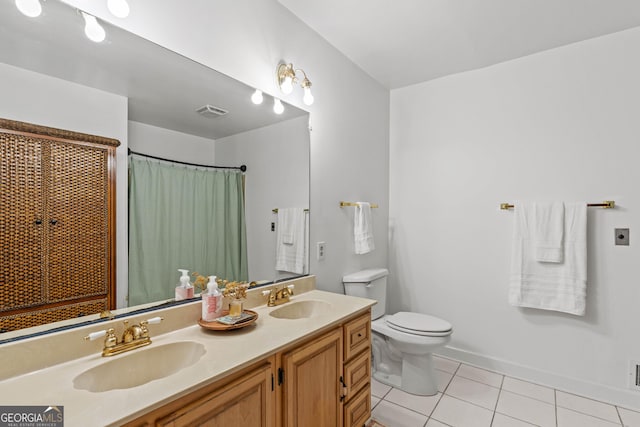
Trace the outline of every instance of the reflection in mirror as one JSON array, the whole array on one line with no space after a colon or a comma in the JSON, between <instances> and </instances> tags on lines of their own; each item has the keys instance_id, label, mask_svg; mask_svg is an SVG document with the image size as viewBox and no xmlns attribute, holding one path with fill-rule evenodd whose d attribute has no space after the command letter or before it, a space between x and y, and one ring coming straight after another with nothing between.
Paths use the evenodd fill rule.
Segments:
<instances>
[{"instance_id":1,"label":"reflection in mirror","mask_svg":"<svg viewBox=\"0 0 640 427\"><path fill-rule=\"evenodd\" d=\"M135 152L168 160L207 166L247 166L242 192L246 241L246 276L228 277L226 270L218 272L218 267L192 263L191 257L157 260L149 267L143 253L129 254L136 268L152 270L159 264L166 265L167 271L150 278L130 276L130 283L117 282L117 309L127 308L130 287L152 287L162 291L131 299L131 305L142 304L146 306L172 298L179 278L178 268L184 268L205 275L218 275L229 279L267 282L308 273L308 214L305 218L306 228L301 238L304 262L304 271L281 271L276 268L279 215L273 209L309 208L309 148L308 113L285 103L285 112L278 116L272 111L273 98L265 94L262 105L252 103L253 88L114 26L101 22L106 31L106 40L101 43L90 42L84 35L82 17L75 9L56 0L49 0L43 5L43 14L37 18L26 18L9 0L0 4L0 117L71 130L77 130L120 139L122 143L117 156L117 170L124 171L127 166L126 147ZM169 247L177 253L184 252L175 241L158 238L157 244ZM214 109L205 107L203 115L195 111L208 105L228 112L224 115L210 114ZM130 219L120 211L116 225L120 230ZM128 194L128 189L125 180L116 188L119 194ZM183 209L193 212L200 209L196 201ZM237 243L225 243L216 250L223 251ZM163 228L153 231L153 237L163 237ZM179 199L166 202L180 206ZM119 252L118 260L129 260ZM127 234L118 234L119 239L127 239ZM13 334L0 335L1 339Z\"/></svg>"}]
</instances>

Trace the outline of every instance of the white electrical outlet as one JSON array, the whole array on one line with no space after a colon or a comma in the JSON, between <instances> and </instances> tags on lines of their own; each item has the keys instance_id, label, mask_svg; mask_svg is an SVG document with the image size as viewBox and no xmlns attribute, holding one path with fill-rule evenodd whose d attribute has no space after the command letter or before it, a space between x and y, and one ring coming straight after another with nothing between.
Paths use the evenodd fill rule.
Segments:
<instances>
[{"instance_id":1,"label":"white electrical outlet","mask_svg":"<svg viewBox=\"0 0 640 427\"><path fill-rule=\"evenodd\" d=\"M325 258L326 248L326 243L324 242L317 242L317 260L322 260Z\"/></svg>"}]
</instances>

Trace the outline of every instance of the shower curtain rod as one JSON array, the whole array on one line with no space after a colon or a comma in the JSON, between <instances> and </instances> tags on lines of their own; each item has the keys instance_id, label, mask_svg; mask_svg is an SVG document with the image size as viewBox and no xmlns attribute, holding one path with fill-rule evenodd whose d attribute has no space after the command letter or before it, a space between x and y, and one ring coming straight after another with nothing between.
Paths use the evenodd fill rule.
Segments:
<instances>
[{"instance_id":1,"label":"shower curtain rod","mask_svg":"<svg viewBox=\"0 0 640 427\"><path fill-rule=\"evenodd\" d=\"M131 154L145 157L150 158L157 160L170 162L185 165L199 167L211 168L226 169L238 169L244 172L248 169L246 165L242 165L238 167L234 166L221 166L205 165L183 162L171 159L167 159L163 158L142 153L135 152L128 148L128 155L132 155Z\"/></svg>"}]
</instances>

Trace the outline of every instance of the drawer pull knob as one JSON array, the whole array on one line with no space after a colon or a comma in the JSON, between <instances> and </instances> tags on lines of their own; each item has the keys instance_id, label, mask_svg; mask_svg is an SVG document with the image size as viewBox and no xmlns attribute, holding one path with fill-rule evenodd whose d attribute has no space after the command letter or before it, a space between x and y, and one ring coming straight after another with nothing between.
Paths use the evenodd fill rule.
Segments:
<instances>
[{"instance_id":1,"label":"drawer pull knob","mask_svg":"<svg viewBox=\"0 0 640 427\"><path fill-rule=\"evenodd\" d=\"M358 333L358 337L362 337L362 333Z\"/></svg>"}]
</instances>

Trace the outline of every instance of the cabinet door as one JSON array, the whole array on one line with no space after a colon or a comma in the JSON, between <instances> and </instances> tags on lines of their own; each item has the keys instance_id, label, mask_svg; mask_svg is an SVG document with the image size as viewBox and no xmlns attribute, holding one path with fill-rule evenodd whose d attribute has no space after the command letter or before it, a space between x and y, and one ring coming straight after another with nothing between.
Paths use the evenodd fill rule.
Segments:
<instances>
[{"instance_id":1,"label":"cabinet door","mask_svg":"<svg viewBox=\"0 0 640 427\"><path fill-rule=\"evenodd\" d=\"M1 132L0 137L0 181L2 197L0 197L0 285L0 311L13 310L45 303L45 291L43 277L44 214L43 177L42 165L43 145L39 139L16 134Z\"/></svg>"},{"instance_id":2,"label":"cabinet door","mask_svg":"<svg viewBox=\"0 0 640 427\"><path fill-rule=\"evenodd\" d=\"M49 299L50 303L85 297L106 296L109 290L108 266L110 241L109 230L109 202L108 148L103 146L67 143L52 141L50 147L48 190L48 212L46 224L49 234L48 270Z\"/></svg>"},{"instance_id":3,"label":"cabinet door","mask_svg":"<svg viewBox=\"0 0 640 427\"><path fill-rule=\"evenodd\" d=\"M342 427L342 413L340 399L340 379L342 363L342 338L341 329L337 329L283 355L282 362L284 379L283 400L283 425L294 427L312 426L317 427Z\"/></svg>"},{"instance_id":4,"label":"cabinet door","mask_svg":"<svg viewBox=\"0 0 640 427\"><path fill-rule=\"evenodd\" d=\"M170 426L174 427L183 426L254 427L272 427L274 416L274 394L271 389L272 373L272 364L266 364L235 380L215 391L173 412L168 416L156 421L156 426Z\"/></svg>"}]
</instances>

